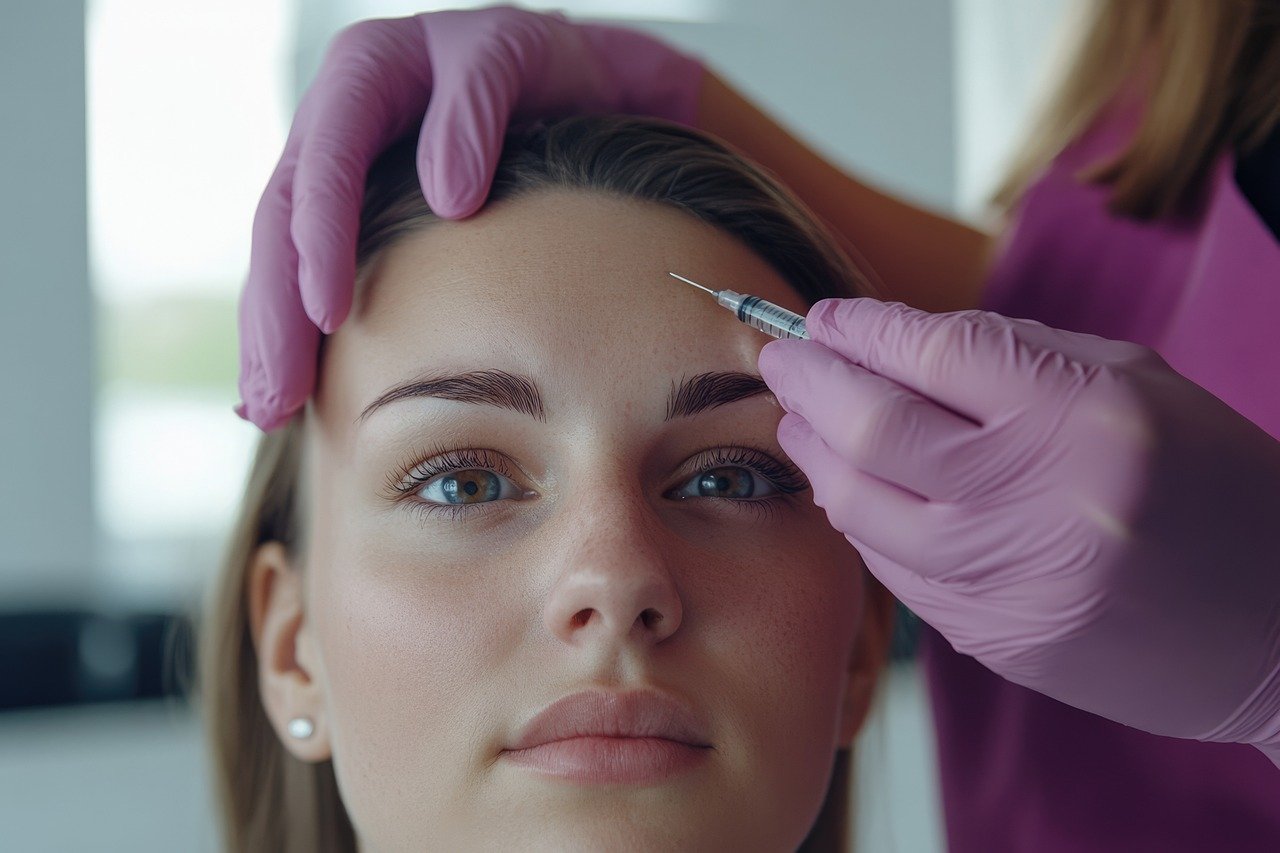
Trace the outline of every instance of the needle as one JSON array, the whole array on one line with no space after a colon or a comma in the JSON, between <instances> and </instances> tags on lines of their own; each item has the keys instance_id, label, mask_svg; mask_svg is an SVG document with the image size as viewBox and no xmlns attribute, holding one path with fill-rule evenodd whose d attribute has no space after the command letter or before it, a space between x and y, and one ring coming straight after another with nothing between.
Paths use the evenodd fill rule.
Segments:
<instances>
[{"instance_id":1,"label":"needle","mask_svg":"<svg viewBox=\"0 0 1280 853\"><path fill-rule=\"evenodd\" d=\"M716 292L691 280L673 272L668 272L669 275L679 280L703 290L715 296Z\"/></svg>"},{"instance_id":2,"label":"needle","mask_svg":"<svg viewBox=\"0 0 1280 853\"><path fill-rule=\"evenodd\" d=\"M676 273L668 272L670 276L704 291L713 296L719 305L733 312L739 320L776 338L808 339L804 317L758 297L743 294L727 289L715 291Z\"/></svg>"}]
</instances>

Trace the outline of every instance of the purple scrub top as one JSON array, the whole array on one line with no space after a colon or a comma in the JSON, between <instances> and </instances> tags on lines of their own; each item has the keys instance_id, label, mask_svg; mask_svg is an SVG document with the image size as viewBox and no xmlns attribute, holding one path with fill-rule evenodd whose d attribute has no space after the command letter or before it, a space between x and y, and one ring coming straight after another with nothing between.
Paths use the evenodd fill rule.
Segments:
<instances>
[{"instance_id":1,"label":"purple scrub top","mask_svg":"<svg viewBox=\"0 0 1280 853\"><path fill-rule=\"evenodd\" d=\"M1114 217L1106 211L1107 190L1081 184L1072 177L1079 169L1119 150L1138 124L1139 111L1116 106L1062 154L1030 187L1005 235L982 301L984 308L1066 329L1142 343L1157 350L1174 368L1280 439L1280 243L1237 183L1234 156L1224 154L1213 166L1203 194L1174 216L1148 223ZM1198 743L1151 735L1083 712L1000 678L969 657L956 653L940 634L924 626L920 648L935 719L946 833L952 853L1098 851L1153 852L1280 851L1280 770L1251 746Z\"/></svg>"}]
</instances>

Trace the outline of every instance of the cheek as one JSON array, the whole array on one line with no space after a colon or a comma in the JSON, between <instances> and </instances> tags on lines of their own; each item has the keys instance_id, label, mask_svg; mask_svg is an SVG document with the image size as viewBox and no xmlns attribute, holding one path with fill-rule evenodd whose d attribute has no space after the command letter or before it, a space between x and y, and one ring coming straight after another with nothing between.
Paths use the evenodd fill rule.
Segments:
<instances>
[{"instance_id":1,"label":"cheek","mask_svg":"<svg viewBox=\"0 0 1280 853\"><path fill-rule=\"evenodd\" d=\"M762 536L759 560L743 566L737 584L724 584L723 611L708 617L716 626L708 656L726 668L718 701L724 719L734 719L740 727L732 736L747 752L737 757L741 778L755 779L766 790L755 806L777 826L791 826L803 835L797 816L813 819L828 782L839 735L843 692L863 606L862 561L846 540L815 516L813 523L795 523L784 541ZM771 559L781 551L786 558Z\"/></svg>"},{"instance_id":2,"label":"cheek","mask_svg":"<svg viewBox=\"0 0 1280 853\"><path fill-rule=\"evenodd\" d=\"M504 661L520 635L523 616L503 589L479 590L467 565L440 565L428 551L384 545L378 538L348 532L342 545L334 537L317 536L317 553L325 555L308 568L315 573L307 617L315 627L324 666L335 765L346 804L354 819L376 838L384 828L403 825L406 809L440 823L445 815L466 816L468 805L457 801L458 792L467 790L466 778L492 751L491 732L475 725L478 709L493 706L493 675L508 666Z\"/></svg>"},{"instance_id":3,"label":"cheek","mask_svg":"<svg viewBox=\"0 0 1280 853\"><path fill-rule=\"evenodd\" d=\"M413 693L421 700L429 694L447 695L489 664L488 656L503 625L509 623L500 594L486 596L481 614L473 585L464 579L465 566L446 573L426 555L400 554L373 547L354 560L337 561L316 573L327 575L327 580L317 588L315 599L318 626L325 655L326 673L336 688L361 690L385 687L387 692L359 696L375 703L382 697ZM445 574L456 581L440 582Z\"/></svg>"},{"instance_id":4,"label":"cheek","mask_svg":"<svg viewBox=\"0 0 1280 853\"><path fill-rule=\"evenodd\" d=\"M345 500L335 496L360 494L360 483L335 477L332 483L321 482L316 510L317 523L312 539L313 584L311 604L325 658L326 672L337 702L380 704L381 698L413 695L415 701L431 703L435 696L446 697L492 662L486 655L498 647L494 641L514 619L503 615L511 601L497 584L482 598L477 597L485 580L485 561L472 553L452 549L443 553L429 534L411 535L417 526L405 510L382 511L355 497ZM485 605L485 619L476 610L481 600Z\"/></svg>"},{"instance_id":5,"label":"cheek","mask_svg":"<svg viewBox=\"0 0 1280 853\"><path fill-rule=\"evenodd\" d=\"M720 620L742 650L733 657L753 671L749 682L774 695L771 702L758 704L758 708L775 706L803 716L828 713L834 705L832 698L838 695L863 611L862 561L844 537L808 511L803 522L791 525L785 534L761 542L759 556L726 596L733 609Z\"/></svg>"},{"instance_id":6,"label":"cheek","mask_svg":"<svg viewBox=\"0 0 1280 853\"><path fill-rule=\"evenodd\" d=\"M681 629L695 632L704 662L719 674L717 690L702 697L716 704L720 718L737 721L739 739L755 754L743 757L755 773L786 774L789 766L805 763L802 754L830 761L841 694L860 619L863 569L859 556L846 539L827 524L821 509L809 503L729 536L703 537L700 544L710 546L709 559L682 570L688 619Z\"/></svg>"},{"instance_id":7,"label":"cheek","mask_svg":"<svg viewBox=\"0 0 1280 853\"><path fill-rule=\"evenodd\" d=\"M724 537L719 547L733 558L726 562L740 566L718 581L721 593L733 606L718 620L746 640L765 659L805 670L805 661L819 650L839 649L842 655L849 649L858 620L863 564L858 554L841 533L829 527L824 511L807 498L773 518Z\"/></svg>"}]
</instances>

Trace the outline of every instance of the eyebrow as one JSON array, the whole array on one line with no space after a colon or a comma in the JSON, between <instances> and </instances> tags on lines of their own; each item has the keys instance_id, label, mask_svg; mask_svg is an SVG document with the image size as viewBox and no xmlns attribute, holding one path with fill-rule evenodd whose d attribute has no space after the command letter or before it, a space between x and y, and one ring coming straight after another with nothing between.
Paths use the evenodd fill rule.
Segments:
<instances>
[{"instance_id":1,"label":"eyebrow","mask_svg":"<svg viewBox=\"0 0 1280 853\"><path fill-rule=\"evenodd\" d=\"M454 374L421 377L387 391L367 406L357 419L357 423L364 420L377 409L400 400L419 397L432 397L469 403L492 405L526 414L540 421L546 421L545 409L538 386L529 378L499 370L480 370Z\"/></svg>"},{"instance_id":2,"label":"eyebrow","mask_svg":"<svg viewBox=\"0 0 1280 853\"><path fill-rule=\"evenodd\" d=\"M379 408L400 400L421 397L429 397L505 408L546 422L546 410L538 384L528 377L499 370L479 370L460 373L421 377L390 389L367 406L355 421L359 424ZM759 375L731 372L709 372L682 379L678 386L673 380L666 407L665 421L691 416L734 402L771 392Z\"/></svg>"},{"instance_id":3,"label":"eyebrow","mask_svg":"<svg viewBox=\"0 0 1280 853\"><path fill-rule=\"evenodd\" d=\"M741 372L709 372L696 375L691 378L683 379L678 387L673 381L664 420L669 421L679 417L687 417L734 402L771 392L760 376Z\"/></svg>"}]
</instances>

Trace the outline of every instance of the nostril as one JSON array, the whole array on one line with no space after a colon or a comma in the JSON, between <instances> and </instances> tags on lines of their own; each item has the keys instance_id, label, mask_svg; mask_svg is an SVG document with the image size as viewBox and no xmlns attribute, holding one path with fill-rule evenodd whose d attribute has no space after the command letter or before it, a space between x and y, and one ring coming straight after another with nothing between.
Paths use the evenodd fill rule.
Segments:
<instances>
[{"instance_id":1,"label":"nostril","mask_svg":"<svg viewBox=\"0 0 1280 853\"><path fill-rule=\"evenodd\" d=\"M664 618L662 614L654 609L650 608L643 611L641 615L642 624L648 629L654 628Z\"/></svg>"},{"instance_id":2,"label":"nostril","mask_svg":"<svg viewBox=\"0 0 1280 853\"><path fill-rule=\"evenodd\" d=\"M574 614L571 620L572 627L576 629L582 627L588 623L592 612L590 608L581 610Z\"/></svg>"}]
</instances>

